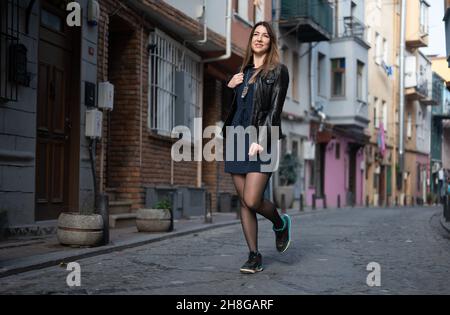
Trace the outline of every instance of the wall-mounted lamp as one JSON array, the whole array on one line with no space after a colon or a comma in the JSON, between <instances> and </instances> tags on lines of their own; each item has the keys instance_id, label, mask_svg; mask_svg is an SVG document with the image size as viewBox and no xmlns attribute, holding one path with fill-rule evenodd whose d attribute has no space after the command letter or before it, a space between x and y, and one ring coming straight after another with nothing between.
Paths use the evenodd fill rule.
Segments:
<instances>
[{"instance_id":1,"label":"wall-mounted lamp","mask_svg":"<svg viewBox=\"0 0 450 315\"><path fill-rule=\"evenodd\" d=\"M89 0L88 5L88 25L93 26L97 26L100 15L100 8L99 4L97 0Z\"/></svg>"}]
</instances>

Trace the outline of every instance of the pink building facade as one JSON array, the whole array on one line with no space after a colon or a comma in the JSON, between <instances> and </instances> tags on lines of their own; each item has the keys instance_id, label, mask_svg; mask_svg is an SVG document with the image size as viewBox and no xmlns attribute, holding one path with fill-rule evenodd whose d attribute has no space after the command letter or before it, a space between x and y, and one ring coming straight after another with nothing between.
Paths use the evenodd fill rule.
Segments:
<instances>
[{"instance_id":1,"label":"pink building facade","mask_svg":"<svg viewBox=\"0 0 450 315\"><path fill-rule=\"evenodd\" d=\"M345 136L337 135L333 135L329 141L317 144L316 153L316 165L320 164L320 170L309 167L309 176L316 177L308 187L306 194L306 202L308 206L312 206L314 202L313 198L315 197L315 206L318 208L329 207L333 208L351 206L364 206L365 174L365 166L364 145L355 142L355 140Z\"/></svg>"}]
</instances>

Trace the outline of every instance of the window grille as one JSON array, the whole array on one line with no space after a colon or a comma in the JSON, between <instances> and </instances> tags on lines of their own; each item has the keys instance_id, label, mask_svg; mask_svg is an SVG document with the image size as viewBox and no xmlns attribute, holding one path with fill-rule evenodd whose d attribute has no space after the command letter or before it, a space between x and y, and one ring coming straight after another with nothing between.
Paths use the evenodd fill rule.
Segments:
<instances>
[{"instance_id":1,"label":"window grille","mask_svg":"<svg viewBox=\"0 0 450 315\"><path fill-rule=\"evenodd\" d=\"M150 129L154 130L158 133L163 135L170 136L171 131L176 124L175 116L176 102L178 96L184 98L184 105L188 115L188 119L182 123L189 127L193 136L194 117L201 117L202 85L202 69L199 57L194 54L177 42L158 30L150 34L149 79L149 91L148 95L149 113L148 124ZM181 72L184 73L189 81L190 91L185 91L184 95L176 95L176 75Z\"/></svg>"},{"instance_id":2,"label":"window grille","mask_svg":"<svg viewBox=\"0 0 450 315\"><path fill-rule=\"evenodd\" d=\"M17 47L19 40L19 19L20 15L19 8L19 0L8 0L4 1L0 1L0 102L17 101L18 99L18 88L17 83L11 81L11 77L14 72L12 59L13 57L10 52L12 47Z\"/></svg>"}]
</instances>

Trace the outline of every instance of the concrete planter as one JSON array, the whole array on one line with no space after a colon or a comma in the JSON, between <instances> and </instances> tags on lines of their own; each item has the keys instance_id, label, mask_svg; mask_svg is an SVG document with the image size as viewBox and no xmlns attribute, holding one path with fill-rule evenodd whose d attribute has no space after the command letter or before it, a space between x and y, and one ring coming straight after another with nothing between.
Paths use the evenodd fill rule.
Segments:
<instances>
[{"instance_id":1,"label":"concrete planter","mask_svg":"<svg viewBox=\"0 0 450 315\"><path fill-rule=\"evenodd\" d=\"M294 187L293 185L291 186L279 186L275 188L275 201L277 205L278 208L287 209L292 207L294 199ZM284 200L283 198L284 195Z\"/></svg>"},{"instance_id":2,"label":"concrete planter","mask_svg":"<svg viewBox=\"0 0 450 315\"><path fill-rule=\"evenodd\" d=\"M64 245L91 246L96 246L100 245L103 239L103 220L101 216L96 214L88 215L83 215L75 213L62 213L58 219L57 237L59 242Z\"/></svg>"},{"instance_id":3,"label":"concrete planter","mask_svg":"<svg viewBox=\"0 0 450 315\"><path fill-rule=\"evenodd\" d=\"M139 232L165 232L169 231L171 224L171 214L169 209L139 209L136 214L136 222L137 228Z\"/></svg>"}]
</instances>

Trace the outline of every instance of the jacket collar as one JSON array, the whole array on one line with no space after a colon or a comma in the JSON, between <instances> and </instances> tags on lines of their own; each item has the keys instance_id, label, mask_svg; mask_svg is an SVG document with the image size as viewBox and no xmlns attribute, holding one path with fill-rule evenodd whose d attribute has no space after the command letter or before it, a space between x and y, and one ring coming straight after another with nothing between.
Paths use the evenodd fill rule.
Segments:
<instances>
[{"instance_id":1,"label":"jacket collar","mask_svg":"<svg viewBox=\"0 0 450 315\"><path fill-rule=\"evenodd\" d=\"M244 68L244 70L246 70L250 68L254 68L254 64L252 63L247 64Z\"/></svg>"}]
</instances>

